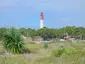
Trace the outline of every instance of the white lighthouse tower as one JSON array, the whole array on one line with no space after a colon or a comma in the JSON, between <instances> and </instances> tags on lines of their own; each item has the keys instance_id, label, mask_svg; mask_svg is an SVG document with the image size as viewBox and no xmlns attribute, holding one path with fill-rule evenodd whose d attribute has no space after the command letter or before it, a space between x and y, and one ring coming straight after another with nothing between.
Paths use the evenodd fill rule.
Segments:
<instances>
[{"instance_id":1,"label":"white lighthouse tower","mask_svg":"<svg viewBox=\"0 0 85 64\"><path fill-rule=\"evenodd\" d=\"M41 12L40 17L40 28L43 28L44 26L44 17L43 12Z\"/></svg>"}]
</instances>

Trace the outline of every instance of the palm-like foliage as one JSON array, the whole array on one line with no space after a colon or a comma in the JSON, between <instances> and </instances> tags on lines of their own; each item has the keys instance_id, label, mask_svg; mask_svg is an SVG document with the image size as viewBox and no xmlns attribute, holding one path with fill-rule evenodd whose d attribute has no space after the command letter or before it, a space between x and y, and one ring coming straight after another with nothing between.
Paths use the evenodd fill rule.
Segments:
<instances>
[{"instance_id":1,"label":"palm-like foliage","mask_svg":"<svg viewBox=\"0 0 85 64\"><path fill-rule=\"evenodd\" d=\"M24 46L23 40L19 32L14 28L10 28L6 33L5 37L4 35L4 40L3 44L5 48L6 50L7 48L7 51L14 53L21 53L24 47L23 44Z\"/></svg>"}]
</instances>

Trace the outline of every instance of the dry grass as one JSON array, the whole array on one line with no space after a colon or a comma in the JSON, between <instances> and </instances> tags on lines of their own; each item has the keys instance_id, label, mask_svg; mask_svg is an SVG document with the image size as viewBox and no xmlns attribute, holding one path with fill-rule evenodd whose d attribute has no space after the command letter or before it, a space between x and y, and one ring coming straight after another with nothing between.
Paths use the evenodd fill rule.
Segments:
<instances>
[{"instance_id":1,"label":"dry grass","mask_svg":"<svg viewBox=\"0 0 85 64\"><path fill-rule=\"evenodd\" d=\"M85 64L85 43L78 43L64 42L59 42L61 43L56 43L50 44L48 45L48 49L45 49L43 46L43 44L28 44L24 46L26 47L31 50L33 50L31 51L33 52L29 54L25 54L11 55L12 56L8 55L10 56L0 55L0 64ZM63 54L58 57L52 55L52 50L56 50L62 48L60 47L66 48L66 49ZM69 48L71 48L71 51L73 49L77 50L74 52L78 52L76 54L72 53L73 51L70 53ZM35 53L32 51L36 51L36 53ZM68 54L69 53L71 54Z\"/></svg>"}]
</instances>

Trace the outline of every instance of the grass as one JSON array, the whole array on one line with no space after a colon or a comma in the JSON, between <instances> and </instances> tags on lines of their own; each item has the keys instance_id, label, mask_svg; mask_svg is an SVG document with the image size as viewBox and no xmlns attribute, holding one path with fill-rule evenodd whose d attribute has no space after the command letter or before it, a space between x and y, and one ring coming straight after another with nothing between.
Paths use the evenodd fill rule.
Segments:
<instances>
[{"instance_id":1,"label":"grass","mask_svg":"<svg viewBox=\"0 0 85 64\"><path fill-rule=\"evenodd\" d=\"M38 48L39 49L40 49L42 45L43 44L26 44L25 47L30 50L31 53L36 53Z\"/></svg>"},{"instance_id":2,"label":"grass","mask_svg":"<svg viewBox=\"0 0 85 64\"><path fill-rule=\"evenodd\" d=\"M25 47L30 48L36 48L36 49L41 47L41 44L26 44Z\"/></svg>"},{"instance_id":3,"label":"grass","mask_svg":"<svg viewBox=\"0 0 85 64\"><path fill-rule=\"evenodd\" d=\"M6 55L7 56L3 55L0 55L0 64L4 63L5 64L85 64L85 43L78 43L64 42L60 42L58 43L48 44L48 48L46 49L44 48L44 44L26 44L25 47L29 49L30 51L31 49L31 53L26 55L27 54L22 55L24 54L20 54L8 56ZM52 54L57 54L60 56L56 56Z\"/></svg>"}]
</instances>

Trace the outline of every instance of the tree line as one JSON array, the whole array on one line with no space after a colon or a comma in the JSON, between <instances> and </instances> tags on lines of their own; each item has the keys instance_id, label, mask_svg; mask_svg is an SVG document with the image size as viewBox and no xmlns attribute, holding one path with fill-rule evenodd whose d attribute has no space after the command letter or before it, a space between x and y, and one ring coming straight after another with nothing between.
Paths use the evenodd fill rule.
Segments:
<instances>
[{"instance_id":1,"label":"tree line","mask_svg":"<svg viewBox=\"0 0 85 64\"><path fill-rule=\"evenodd\" d=\"M61 28L57 29L53 28L49 28L45 27L41 29L37 29L25 28L20 28L15 30L17 30L21 33L20 34L25 36L28 37L40 36L41 37L45 40L49 40L53 38L63 38L67 35L65 34L68 33L68 35L74 38L79 39L85 39L85 28L83 27L69 26L68 26ZM6 33L6 31L10 29L11 28L7 28L1 27L0 30L0 39L2 39Z\"/></svg>"}]
</instances>

